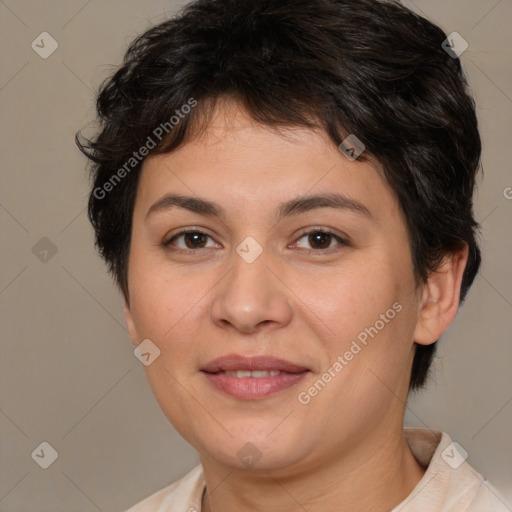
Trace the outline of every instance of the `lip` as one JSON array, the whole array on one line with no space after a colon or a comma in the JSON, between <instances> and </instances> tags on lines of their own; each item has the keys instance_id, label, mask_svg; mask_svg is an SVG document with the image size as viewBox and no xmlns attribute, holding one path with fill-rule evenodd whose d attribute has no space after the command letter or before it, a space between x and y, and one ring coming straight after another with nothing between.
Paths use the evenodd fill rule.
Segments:
<instances>
[{"instance_id":1,"label":"lip","mask_svg":"<svg viewBox=\"0 0 512 512\"><path fill-rule=\"evenodd\" d=\"M201 370L211 385L220 391L240 400L255 400L262 399L295 385L309 373L310 369L295 364L285 360L269 356L263 356L245 357L233 354L218 358L206 364ZM263 377L238 377L224 373L234 371L280 371L278 375Z\"/></svg>"},{"instance_id":2,"label":"lip","mask_svg":"<svg viewBox=\"0 0 512 512\"><path fill-rule=\"evenodd\" d=\"M270 356L255 356L247 357L231 354L216 359L206 364L201 370L205 372L212 373L241 370L244 371L281 371L289 373L298 373L308 371L308 368L294 364L286 360L277 358Z\"/></svg>"}]
</instances>

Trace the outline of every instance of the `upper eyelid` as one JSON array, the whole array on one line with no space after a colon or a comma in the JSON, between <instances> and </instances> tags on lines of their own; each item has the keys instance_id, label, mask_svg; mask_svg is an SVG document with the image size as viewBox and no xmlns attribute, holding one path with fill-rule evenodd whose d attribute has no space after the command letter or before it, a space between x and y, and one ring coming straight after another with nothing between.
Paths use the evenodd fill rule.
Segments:
<instances>
[{"instance_id":1,"label":"upper eyelid","mask_svg":"<svg viewBox=\"0 0 512 512\"><path fill-rule=\"evenodd\" d=\"M209 237L213 240L214 240L214 236L213 236L202 228L201 229L191 227L193 228L187 228L179 231L171 236L166 236L164 240L164 244L168 244L170 241L183 235L193 233L197 233L205 235Z\"/></svg>"},{"instance_id":2,"label":"upper eyelid","mask_svg":"<svg viewBox=\"0 0 512 512\"><path fill-rule=\"evenodd\" d=\"M327 229L323 228L319 229L320 228L307 229L306 231L300 233L296 238L294 244L299 240L305 236L310 234L319 233L327 234L332 236L338 243L338 245L349 245L348 237L344 235L341 235ZM309 249L315 252L321 252L322 249L319 250ZM322 250L326 251L333 248L329 247Z\"/></svg>"}]
</instances>

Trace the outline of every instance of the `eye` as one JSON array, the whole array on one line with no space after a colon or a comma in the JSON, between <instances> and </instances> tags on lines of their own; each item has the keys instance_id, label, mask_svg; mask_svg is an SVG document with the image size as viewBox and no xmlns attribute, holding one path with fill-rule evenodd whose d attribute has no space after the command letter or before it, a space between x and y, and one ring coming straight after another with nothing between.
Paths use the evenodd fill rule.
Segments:
<instances>
[{"instance_id":1,"label":"eye","mask_svg":"<svg viewBox=\"0 0 512 512\"><path fill-rule=\"evenodd\" d=\"M313 249L314 252L318 252L325 251L331 249L336 249L336 245L347 246L348 242L339 236L331 232L326 231L317 229L303 233L302 236L294 243L300 247L299 242L302 239L307 237L307 241ZM337 244L332 245L335 241Z\"/></svg>"},{"instance_id":2,"label":"eye","mask_svg":"<svg viewBox=\"0 0 512 512\"><path fill-rule=\"evenodd\" d=\"M220 245L213 241L212 237L202 231L194 230L187 230L179 232L163 243L163 246L172 250L191 253L198 252L198 249L218 248ZM349 244L345 239L331 232L320 229L315 229L303 233L295 243L296 246L308 250L308 247L301 247L300 239L306 239L306 243L310 244L311 249L308 251L317 253L326 251L331 252L332 249L336 250L338 246L348 246ZM208 245L208 238L212 241L212 245Z\"/></svg>"},{"instance_id":3,"label":"eye","mask_svg":"<svg viewBox=\"0 0 512 512\"><path fill-rule=\"evenodd\" d=\"M200 231L191 230L189 231L183 231L175 235L168 240L164 242L164 246L174 250L173 245L177 245L177 250L194 252L198 249L210 248L211 247L216 247L216 244L207 246L207 239L214 240L208 235ZM182 239L185 246L176 243L176 241Z\"/></svg>"}]
</instances>

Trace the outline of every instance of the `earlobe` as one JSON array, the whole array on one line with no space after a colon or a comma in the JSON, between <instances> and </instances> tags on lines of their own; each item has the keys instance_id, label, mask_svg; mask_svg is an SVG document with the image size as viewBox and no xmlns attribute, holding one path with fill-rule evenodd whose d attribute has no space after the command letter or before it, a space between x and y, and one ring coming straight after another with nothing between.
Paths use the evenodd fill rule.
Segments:
<instances>
[{"instance_id":1,"label":"earlobe","mask_svg":"<svg viewBox=\"0 0 512 512\"><path fill-rule=\"evenodd\" d=\"M124 316L130 337L134 346L137 346L139 343L137 332L133 318L129 302L126 298L124 304Z\"/></svg>"},{"instance_id":2,"label":"earlobe","mask_svg":"<svg viewBox=\"0 0 512 512\"><path fill-rule=\"evenodd\" d=\"M437 341L455 318L459 305L461 284L468 257L468 247L465 243L463 247L447 254L438 269L430 274L427 282L424 286L418 316L418 320L414 334L414 342L423 345L428 345Z\"/></svg>"}]
</instances>

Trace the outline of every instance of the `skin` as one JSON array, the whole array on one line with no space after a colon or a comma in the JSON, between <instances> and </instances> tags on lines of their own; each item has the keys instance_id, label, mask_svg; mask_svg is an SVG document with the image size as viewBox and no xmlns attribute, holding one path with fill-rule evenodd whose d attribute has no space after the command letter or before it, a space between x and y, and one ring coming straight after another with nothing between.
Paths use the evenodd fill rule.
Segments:
<instances>
[{"instance_id":1,"label":"skin","mask_svg":"<svg viewBox=\"0 0 512 512\"><path fill-rule=\"evenodd\" d=\"M323 132L294 127L278 131L256 124L236 103L220 102L206 131L170 154L149 156L144 163L134 208L125 315L134 346L148 337L162 352L145 370L152 390L165 416L200 455L208 490L202 509L210 512L286 510L316 512L387 511L406 499L425 472L415 460L403 436L402 425L415 343L434 343L455 317L467 249L449 254L427 283L419 287L415 279L405 222L396 199L376 162L349 161ZM232 353L246 356L271 355L311 369L298 385L260 400L239 400L215 390L199 370L208 361ZM306 406L298 402L298 393L308 390L366 328L372 326L396 302L403 308ZM278 220L277 205L298 196L337 192L365 205L370 215L348 209L318 208ZM225 219L196 213L177 206L147 214L152 205L168 193L197 196L217 203L225 209ZM264 250L254 262L246 263L235 250L247 236L253 237ZM320 228L349 239L344 245L331 238L321 245L302 233ZM247 442L255 446L262 458L251 468L236 454ZM165 248L164 243L182 230L205 232L209 236L194 240L182 235Z\"/></svg>"}]
</instances>

